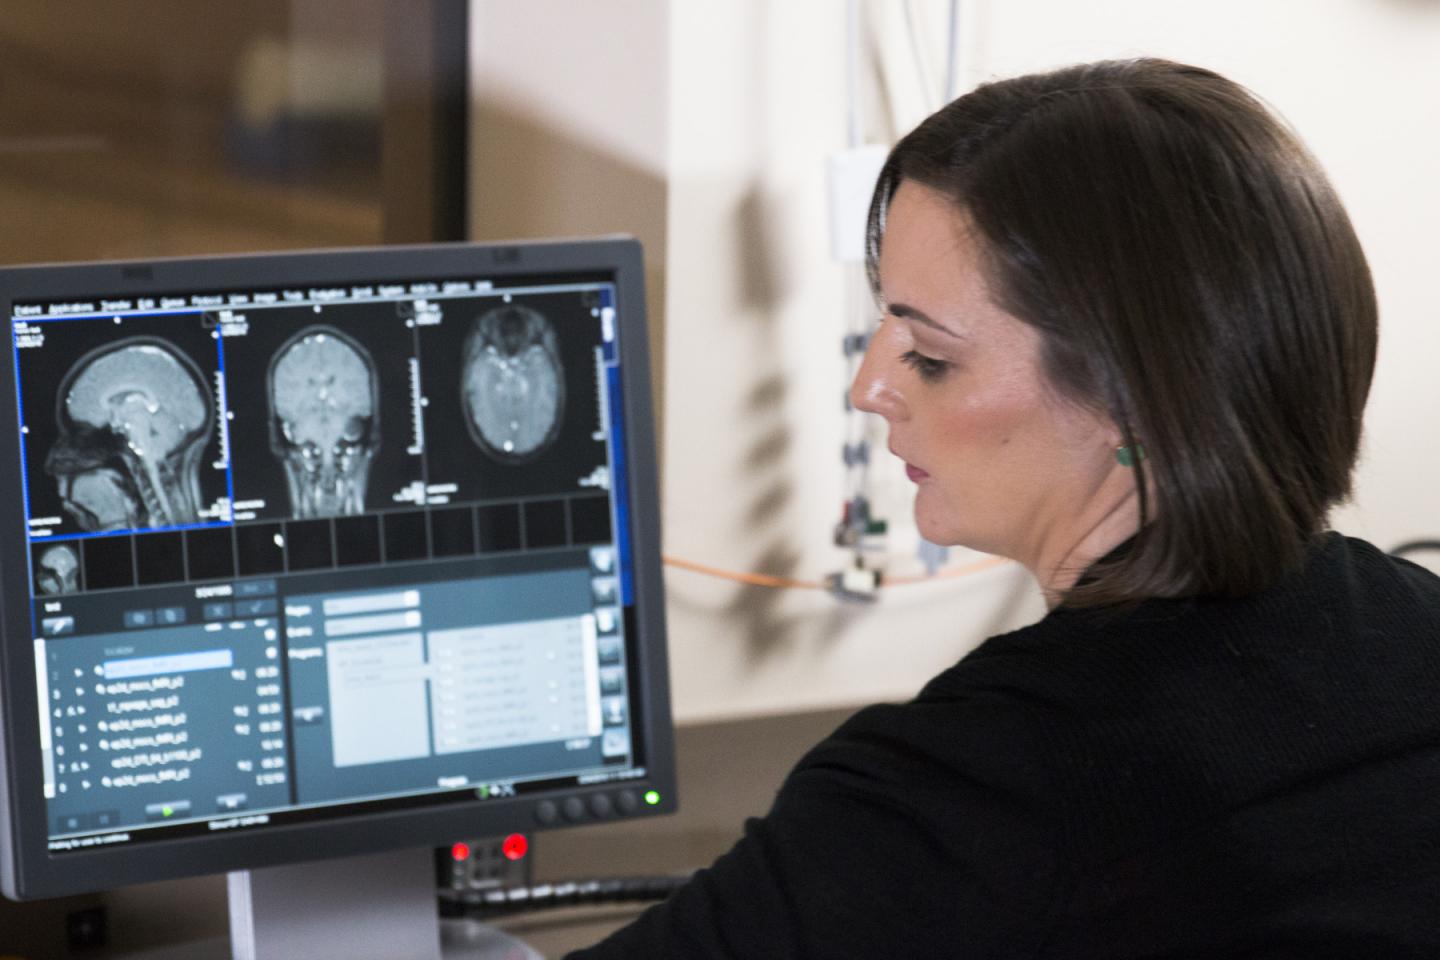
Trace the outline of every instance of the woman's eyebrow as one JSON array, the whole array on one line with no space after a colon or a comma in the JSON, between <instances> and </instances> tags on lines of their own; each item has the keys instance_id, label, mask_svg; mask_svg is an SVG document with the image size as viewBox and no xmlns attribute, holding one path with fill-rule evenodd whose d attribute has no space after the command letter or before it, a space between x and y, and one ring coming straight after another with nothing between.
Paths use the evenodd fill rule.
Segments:
<instances>
[{"instance_id":1,"label":"woman's eyebrow","mask_svg":"<svg viewBox=\"0 0 1440 960\"><path fill-rule=\"evenodd\" d=\"M956 339L966 339L963 335L943 325L915 307L900 303L889 303L886 308L888 313L894 316L913 320L933 329Z\"/></svg>"}]
</instances>

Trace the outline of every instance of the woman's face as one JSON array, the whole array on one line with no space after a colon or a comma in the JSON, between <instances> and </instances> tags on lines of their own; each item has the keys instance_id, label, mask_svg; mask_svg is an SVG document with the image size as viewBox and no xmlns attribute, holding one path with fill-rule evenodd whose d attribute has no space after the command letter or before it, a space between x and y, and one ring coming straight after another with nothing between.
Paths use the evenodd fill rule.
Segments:
<instances>
[{"instance_id":1,"label":"woman's face","mask_svg":"<svg viewBox=\"0 0 1440 960\"><path fill-rule=\"evenodd\" d=\"M917 484L915 515L920 534L934 543L962 546L1013 558L1035 571L1045 557L1063 556L1089 532L1085 527L1103 487L1113 487L1118 432L1108 420L1060 399L1048 385L1040 364L1040 334L992 302L983 270L981 250L964 214L941 193L912 182L902 182L889 206L879 271L884 314L850 391L855 407L884 416L889 426L889 450L906 462L907 475Z\"/></svg>"}]
</instances>

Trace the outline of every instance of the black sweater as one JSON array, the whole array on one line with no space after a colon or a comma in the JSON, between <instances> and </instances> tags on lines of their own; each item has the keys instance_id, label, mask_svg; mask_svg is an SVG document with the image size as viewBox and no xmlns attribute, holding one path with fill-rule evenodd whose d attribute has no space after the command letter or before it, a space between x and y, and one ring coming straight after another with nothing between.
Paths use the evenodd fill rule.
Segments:
<instances>
[{"instance_id":1,"label":"black sweater","mask_svg":"<svg viewBox=\"0 0 1440 960\"><path fill-rule=\"evenodd\" d=\"M749 821L737 846L677 893L598 946L571 955L571 960L679 958L1367 958L1440 958L1440 577L1333 532L1318 540L1303 570L1269 591L1241 600L1148 601L1123 616L1058 608L1033 626L992 638L928 684L914 702L863 709L807 755L787 779L767 817Z\"/></svg>"}]
</instances>

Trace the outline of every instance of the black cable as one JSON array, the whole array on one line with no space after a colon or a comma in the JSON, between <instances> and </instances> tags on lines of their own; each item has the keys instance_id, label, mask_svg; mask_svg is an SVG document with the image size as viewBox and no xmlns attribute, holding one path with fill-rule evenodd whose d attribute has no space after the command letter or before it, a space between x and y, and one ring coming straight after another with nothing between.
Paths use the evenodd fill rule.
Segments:
<instances>
[{"instance_id":1,"label":"black cable","mask_svg":"<svg viewBox=\"0 0 1440 960\"><path fill-rule=\"evenodd\" d=\"M670 874L613 877L509 887L481 891L443 892L439 899L440 916L447 918L466 918L484 921L512 914L550 908L611 903L660 901L690 880L691 874Z\"/></svg>"},{"instance_id":2,"label":"black cable","mask_svg":"<svg viewBox=\"0 0 1440 960\"><path fill-rule=\"evenodd\" d=\"M1404 543L1389 551L1392 556L1402 556L1408 553L1432 551L1440 552L1440 540L1427 540L1423 539Z\"/></svg>"}]
</instances>

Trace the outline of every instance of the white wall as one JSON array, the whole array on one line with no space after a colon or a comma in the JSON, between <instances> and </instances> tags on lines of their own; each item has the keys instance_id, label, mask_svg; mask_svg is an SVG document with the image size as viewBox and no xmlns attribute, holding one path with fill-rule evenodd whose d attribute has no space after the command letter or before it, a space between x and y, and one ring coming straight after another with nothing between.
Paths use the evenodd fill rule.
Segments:
<instances>
[{"instance_id":1,"label":"white wall","mask_svg":"<svg viewBox=\"0 0 1440 960\"><path fill-rule=\"evenodd\" d=\"M524 115L620 161L662 175L664 167L666 130L667 4L664 0L607 0L601 5L579 0L527 0L523 5L503 0L470 0L472 68L472 91L486 102L504 103L513 113ZM476 142L483 145L491 134L482 126L473 131Z\"/></svg>"},{"instance_id":2,"label":"white wall","mask_svg":"<svg viewBox=\"0 0 1440 960\"><path fill-rule=\"evenodd\" d=\"M664 517L667 553L716 566L816 580L842 561L828 541L844 494L838 453L845 434L841 398L847 375L837 339L867 309L855 272L828 260L824 160L845 142L844 5L834 0L629 1L604 7L625 16L594 16L580 0L512 4L473 0L472 9L507 10L516 25L493 59L519 71L530 54L515 51L526 37L582 29L588 44L564 43L572 73L505 94L586 143L664 176ZM1440 535L1440 379L1440 311L1429 288L1440 218L1440 78L1440 5L1420 0L1096 0L966 0L962 22L964 83L1105 56L1160 55L1211 66L1251 86L1290 119L1332 175L1370 255L1382 306L1381 350L1355 504L1336 515L1336 526L1388 547L1413 536ZM1044 610L1026 576L1012 565L962 579L890 589L870 608L838 604L823 593L742 587L673 568L667 576L676 717L691 720L904 697L987 635L1032 621ZM876 135L906 130L933 106L918 82L899 0L871 0L866 11L883 69L865 72L866 129ZM915 573L906 484L893 463L876 469L882 507L894 525L895 573ZM933 82L943 48L944 0L914 3ZM554 204L575 203L585 219L583 189L570 184ZM491 93L510 83L477 63ZM654 90L632 76L654 77L659 61L664 79ZM644 129L638 141L615 131Z\"/></svg>"}]
</instances>

